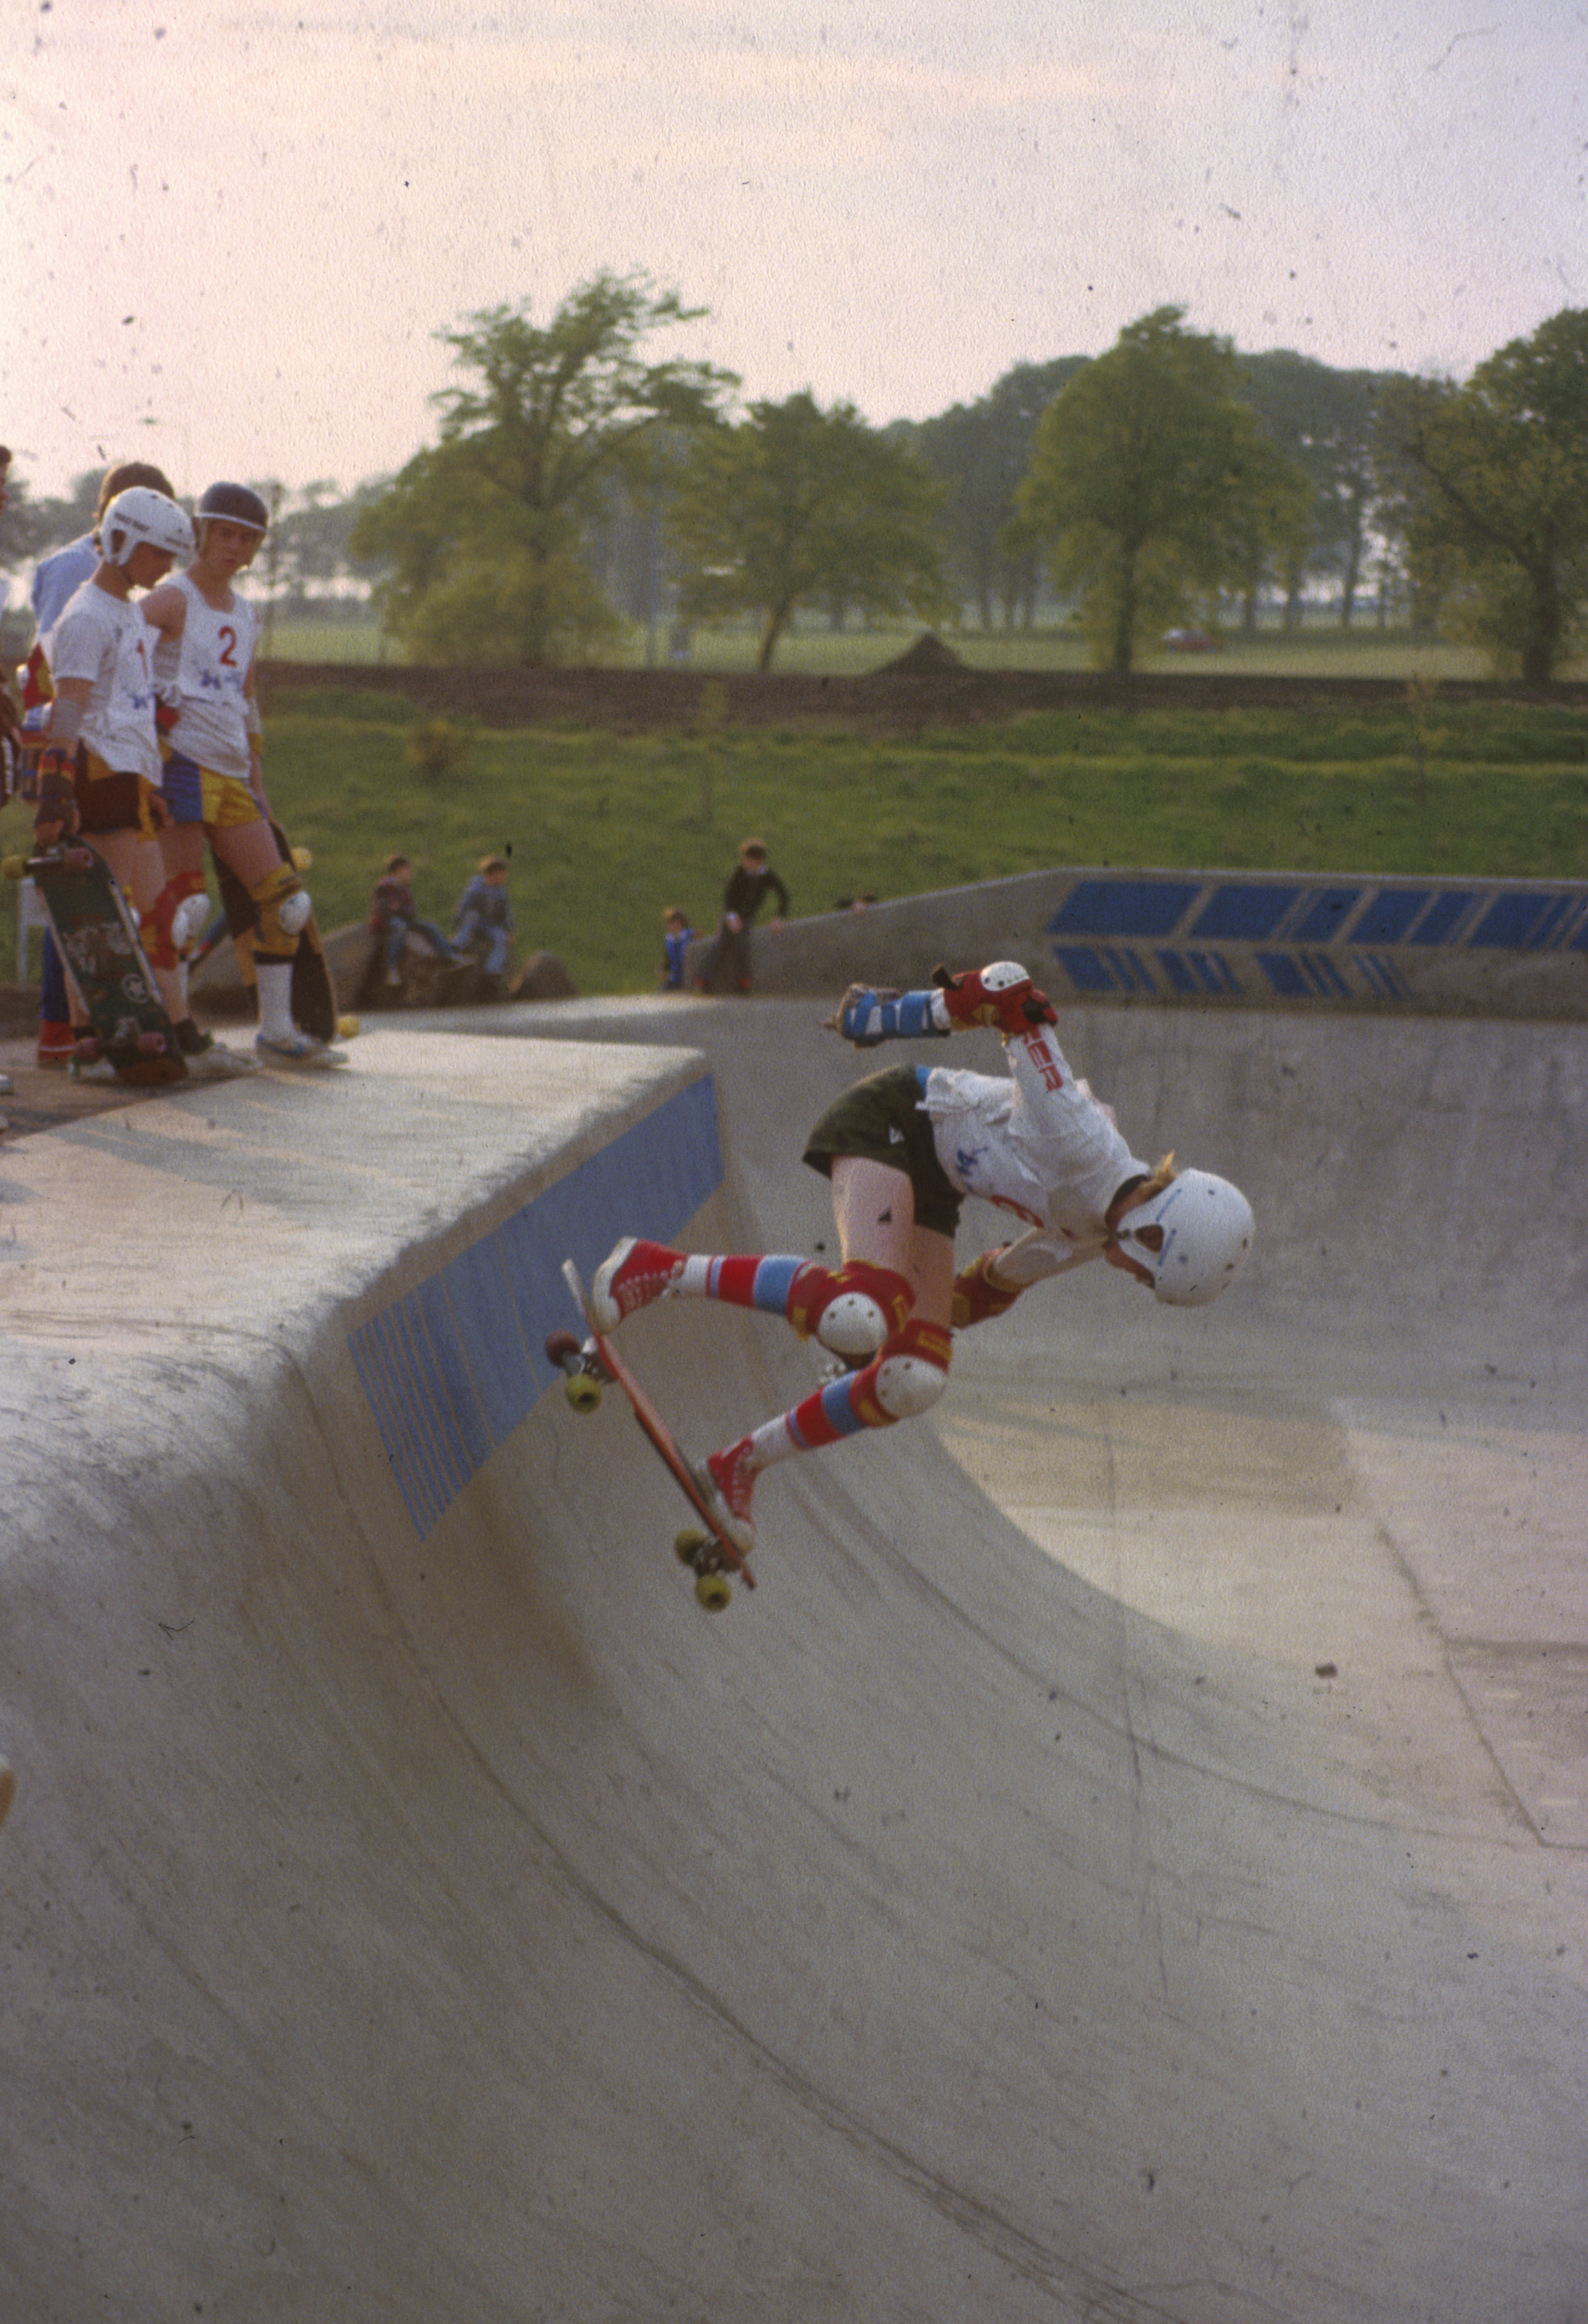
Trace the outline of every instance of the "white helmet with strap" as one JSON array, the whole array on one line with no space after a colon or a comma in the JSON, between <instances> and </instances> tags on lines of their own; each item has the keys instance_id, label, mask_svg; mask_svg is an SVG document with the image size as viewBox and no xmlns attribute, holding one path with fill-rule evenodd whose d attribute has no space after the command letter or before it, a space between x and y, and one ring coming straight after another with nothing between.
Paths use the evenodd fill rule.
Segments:
<instances>
[{"instance_id":1,"label":"white helmet with strap","mask_svg":"<svg viewBox=\"0 0 1588 2324\"><path fill-rule=\"evenodd\" d=\"M1236 1277L1250 1251L1254 1231L1253 1213L1245 1195L1226 1178L1192 1168L1179 1174L1149 1200L1128 1211L1121 1220L1114 1238L1123 1251L1150 1274L1157 1300L1179 1307L1210 1304Z\"/></svg>"},{"instance_id":2,"label":"white helmet with strap","mask_svg":"<svg viewBox=\"0 0 1588 2324\"><path fill-rule=\"evenodd\" d=\"M173 557L190 556L197 546L192 527L185 512L171 499L150 486L130 486L111 502L97 525L102 556L110 564L125 569L135 548L143 543Z\"/></svg>"}]
</instances>

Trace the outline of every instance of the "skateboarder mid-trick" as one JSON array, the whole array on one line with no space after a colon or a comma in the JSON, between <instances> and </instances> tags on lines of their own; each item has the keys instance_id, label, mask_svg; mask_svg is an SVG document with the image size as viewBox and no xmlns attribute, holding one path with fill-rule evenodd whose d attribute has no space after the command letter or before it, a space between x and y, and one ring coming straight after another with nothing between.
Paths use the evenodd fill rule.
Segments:
<instances>
[{"instance_id":1,"label":"skateboarder mid-trick","mask_svg":"<svg viewBox=\"0 0 1588 2324\"><path fill-rule=\"evenodd\" d=\"M1051 1032L1057 1013L1020 965L1005 962L955 976L940 970L931 989L901 992L852 986L829 1026L859 1047L991 1026L1004 1038L1008 1076L904 1065L859 1082L826 1109L809 1134L802 1159L830 1178L842 1264L835 1269L792 1256L689 1256L649 1240L623 1238L596 1274L588 1304L597 1328L610 1333L631 1314L660 1298L701 1297L780 1314L850 1368L705 1463L728 1531L746 1552L753 1545L751 1496L759 1471L779 1460L926 1412L946 1387L953 1333L1003 1314L1030 1284L1099 1258L1171 1305L1205 1305L1233 1280L1251 1247L1253 1215L1243 1194L1222 1176L1133 1156L1106 1107L1072 1073ZM974 1194L1022 1222L1027 1231L955 1272L954 1239L963 1201Z\"/></svg>"}]
</instances>

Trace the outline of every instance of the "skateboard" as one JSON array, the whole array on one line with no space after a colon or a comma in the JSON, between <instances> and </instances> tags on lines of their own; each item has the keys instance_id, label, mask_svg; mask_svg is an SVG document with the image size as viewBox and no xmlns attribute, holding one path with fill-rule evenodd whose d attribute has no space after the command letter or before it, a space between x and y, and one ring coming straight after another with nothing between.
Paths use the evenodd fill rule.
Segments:
<instances>
[{"instance_id":1,"label":"skateboard","mask_svg":"<svg viewBox=\"0 0 1588 2324\"><path fill-rule=\"evenodd\" d=\"M78 986L93 1033L78 1046L86 1061L101 1055L113 1065L120 1080L139 1086L186 1079L188 1067L145 955L127 902L105 858L82 841L69 841L26 858L8 856L0 867L11 880L33 879L61 957Z\"/></svg>"},{"instance_id":2,"label":"skateboard","mask_svg":"<svg viewBox=\"0 0 1588 2324\"><path fill-rule=\"evenodd\" d=\"M736 1574L747 1589L756 1585L745 1556L718 1524L697 1472L642 1387L607 1338L596 1330L590 1316L584 1286L573 1261L567 1260L562 1270L586 1327L586 1339L561 1330L549 1333L545 1342L547 1358L566 1373L565 1394L574 1411L588 1415L599 1406L606 1386L615 1384L624 1394L641 1426L701 1523L680 1531L675 1537L675 1553L696 1574L695 1595L706 1611L721 1612L731 1603L730 1574Z\"/></svg>"},{"instance_id":3,"label":"skateboard","mask_svg":"<svg viewBox=\"0 0 1588 2324\"><path fill-rule=\"evenodd\" d=\"M8 1762L0 1757L0 1825L4 1825L15 1796L16 1787L16 1778Z\"/></svg>"},{"instance_id":4,"label":"skateboard","mask_svg":"<svg viewBox=\"0 0 1588 2324\"><path fill-rule=\"evenodd\" d=\"M318 921L312 914L303 927L292 962L291 1006L293 1022L304 1032L327 1044L351 1038L357 1030L356 1019L338 1014L337 996ZM254 904L244 883L218 855L214 855L221 898L238 970L248 996L257 1004L257 982L254 955L255 925ZM281 825L272 820L271 827L283 861L305 872L312 860L308 849L292 850Z\"/></svg>"}]
</instances>

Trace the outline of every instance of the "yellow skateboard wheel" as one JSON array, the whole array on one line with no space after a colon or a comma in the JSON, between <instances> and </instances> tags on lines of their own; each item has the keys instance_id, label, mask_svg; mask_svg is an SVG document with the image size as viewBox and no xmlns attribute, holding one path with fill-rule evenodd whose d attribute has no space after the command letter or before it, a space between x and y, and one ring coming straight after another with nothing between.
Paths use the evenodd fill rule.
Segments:
<instances>
[{"instance_id":1,"label":"yellow skateboard wheel","mask_svg":"<svg viewBox=\"0 0 1588 2324\"><path fill-rule=\"evenodd\" d=\"M575 1412L583 1415L593 1413L602 1402L603 1391L601 1385L586 1373L577 1371L568 1378L565 1386L565 1397Z\"/></svg>"},{"instance_id":2,"label":"yellow skateboard wheel","mask_svg":"<svg viewBox=\"0 0 1588 2324\"><path fill-rule=\"evenodd\" d=\"M348 1014L337 1017L336 1027L337 1038L346 1040L355 1038L361 1030L361 1021L356 1015Z\"/></svg>"},{"instance_id":3,"label":"yellow skateboard wheel","mask_svg":"<svg viewBox=\"0 0 1588 2324\"><path fill-rule=\"evenodd\" d=\"M26 870L26 858L14 854L7 854L0 862L0 874L9 881L19 881L24 877Z\"/></svg>"},{"instance_id":4,"label":"yellow skateboard wheel","mask_svg":"<svg viewBox=\"0 0 1588 2324\"><path fill-rule=\"evenodd\" d=\"M699 1605L707 1612L717 1613L726 1609L731 1600L731 1588L726 1577L720 1573L709 1572L700 1576L696 1582L695 1593Z\"/></svg>"},{"instance_id":5,"label":"yellow skateboard wheel","mask_svg":"<svg viewBox=\"0 0 1588 2324\"><path fill-rule=\"evenodd\" d=\"M708 1536L697 1528L685 1528L677 1535L675 1540L675 1552L680 1563L693 1566L708 1545Z\"/></svg>"}]
</instances>

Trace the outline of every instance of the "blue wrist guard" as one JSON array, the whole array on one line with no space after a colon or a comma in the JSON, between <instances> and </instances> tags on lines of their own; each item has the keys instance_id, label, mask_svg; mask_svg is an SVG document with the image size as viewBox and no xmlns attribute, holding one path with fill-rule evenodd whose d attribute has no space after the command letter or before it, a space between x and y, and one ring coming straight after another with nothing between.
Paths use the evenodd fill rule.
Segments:
<instances>
[{"instance_id":1,"label":"blue wrist guard","mask_svg":"<svg viewBox=\"0 0 1588 2324\"><path fill-rule=\"evenodd\" d=\"M843 1037L859 1047L872 1047L892 1038L946 1038L948 1028L937 1024L934 1008L936 994L931 991L916 991L901 993L852 987L842 1006L838 1028Z\"/></svg>"}]
</instances>

